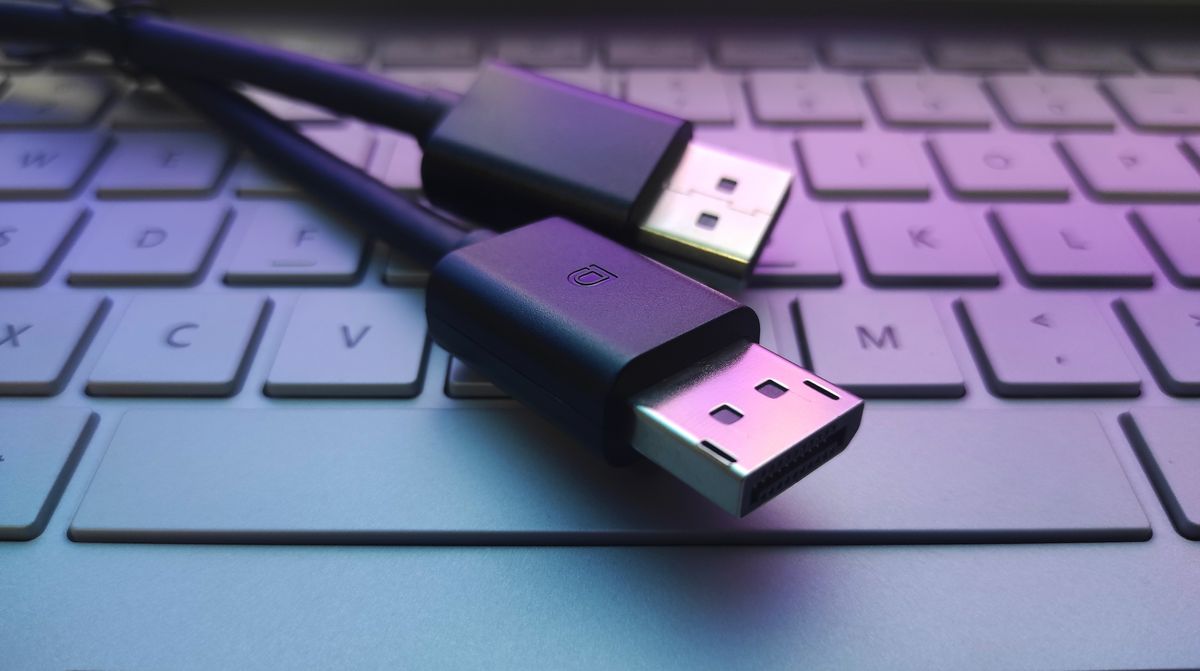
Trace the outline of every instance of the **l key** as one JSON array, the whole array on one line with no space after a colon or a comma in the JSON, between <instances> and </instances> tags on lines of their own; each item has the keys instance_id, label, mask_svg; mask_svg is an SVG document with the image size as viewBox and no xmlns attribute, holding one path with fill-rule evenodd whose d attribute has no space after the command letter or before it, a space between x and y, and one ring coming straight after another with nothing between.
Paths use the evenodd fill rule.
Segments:
<instances>
[{"instance_id":1,"label":"l key","mask_svg":"<svg viewBox=\"0 0 1200 671\"><path fill-rule=\"evenodd\" d=\"M959 300L957 307L980 367L990 388L997 395L1015 397L1103 396L1137 396L1142 383L1097 309L1092 303L1078 300L1078 296L1056 297L1043 296L1027 297L978 295Z\"/></svg>"}]
</instances>

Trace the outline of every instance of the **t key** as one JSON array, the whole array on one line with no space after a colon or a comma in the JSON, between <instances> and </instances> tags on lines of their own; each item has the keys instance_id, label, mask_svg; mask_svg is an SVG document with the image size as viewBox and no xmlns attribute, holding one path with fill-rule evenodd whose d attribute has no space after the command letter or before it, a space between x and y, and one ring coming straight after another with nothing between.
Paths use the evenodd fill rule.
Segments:
<instances>
[{"instance_id":1,"label":"t key","mask_svg":"<svg viewBox=\"0 0 1200 671\"><path fill-rule=\"evenodd\" d=\"M1013 397L1103 396L1137 396L1142 384L1096 306L1077 297L977 295L959 300L957 307L978 363L990 388L998 395Z\"/></svg>"}]
</instances>

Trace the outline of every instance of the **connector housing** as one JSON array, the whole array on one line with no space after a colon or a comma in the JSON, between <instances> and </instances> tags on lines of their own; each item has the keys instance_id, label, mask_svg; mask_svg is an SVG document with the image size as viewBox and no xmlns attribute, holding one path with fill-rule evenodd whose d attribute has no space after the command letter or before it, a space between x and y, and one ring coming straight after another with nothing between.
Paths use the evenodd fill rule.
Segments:
<instances>
[{"instance_id":1,"label":"connector housing","mask_svg":"<svg viewBox=\"0 0 1200 671\"><path fill-rule=\"evenodd\" d=\"M540 411L614 464L633 460L631 397L738 341L757 342L760 322L750 308L608 239L563 219L548 219L461 248L442 259L432 271L427 288L426 311L433 339L513 396Z\"/></svg>"}]
</instances>

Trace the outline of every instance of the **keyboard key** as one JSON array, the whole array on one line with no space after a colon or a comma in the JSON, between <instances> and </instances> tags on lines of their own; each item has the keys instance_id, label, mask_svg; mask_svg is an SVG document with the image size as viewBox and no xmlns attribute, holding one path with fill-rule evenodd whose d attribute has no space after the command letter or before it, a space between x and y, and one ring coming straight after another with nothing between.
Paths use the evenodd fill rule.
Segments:
<instances>
[{"instance_id":1,"label":"keyboard key","mask_svg":"<svg viewBox=\"0 0 1200 671\"><path fill-rule=\"evenodd\" d=\"M586 67L591 61L592 51L590 41L582 35L527 35L503 37L497 42L496 51L498 59L506 63L530 68L555 67Z\"/></svg>"},{"instance_id":2,"label":"keyboard key","mask_svg":"<svg viewBox=\"0 0 1200 671\"><path fill-rule=\"evenodd\" d=\"M613 37L607 40L605 47L605 55L608 65L615 68L642 67L694 67L701 64L703 53L700 44L690 37L665 35L627 35Z\"/></svg>"},{"instance_id":3,"label":"keyboard key","mask_svg":"<svg viewBox=\"0 0 1200 671\"><path fill-rule=\"evenodd\" d=\"M57 394L67 382L108 309L109 301L94 295L0 291L0 395L26 395L45 396Z\"/></svg>"},{"instance_id":4,"label":"keyboard key","mask_svg":"<svg viewBox=\"0 0 1200 671\"><path fill-rule=\"evenodd\" d=\"M728 35L717 39L715 46L715 60L718 66L729 68L801 68L809 66L813 60L813 50L811 45L801 38L791 35L751 34L753 35Z\"/></svg>"},{"instance_id":5,"label":"keyboard key","mask_svg":"<svg viewBox=\"0 0 1200 671\"><path fill-rule=\"evenodd\" d=\"M0 285L36 285L44 282L57 264L81 224L83 212L78 205L65 204L0 203Z\"/></svg>"},{"instance_id":6,"label":"keyboard key","mask_svg":"<svg viewBox=\"0 0 1200 671\"><path fill-rule=\"evenodd\" d=\"M116 129L151 129L155 130L203 127L205 122L187 107L169 94L157 87L140 86L127 94L117 102L109 118L110 125Z\"/></svg>"},{"instance_id":7,"label":"keyboard key","mask_svg":"<svg viewBox=\"0 0 1200 671\"><path fill-rule=\"evenodd\" d=\"M874 410L850 449L751 516L734 519L649 463L615 470L521 410L457 408L451 422L437 409L280 409L276 410L162 409L131 410L124 415L68 532L77 541L459 544L612 544L653 541L659 543L856 543L1147 540L1150 526L1099 423L1089 411Z\"/></svg>"},{"instance_id":8,"label":"keyboard key","mask_svg":"<svg viewBox=\"0 0 1200 671\"><path fill-rule=\"evenodd\" d=\"M1179 131L1200 130L1200 81L1182 77L1113 77L1105 81L1105 86L1129 119L1140 129L1154 131Z\"/></svg>"},{"instance_id":9,"label":"keyboard key","mask_svg":"<svg viewBox=\"0 0 1200 671\"><path fill-rule=\"evenodd\" d=\"M626 98L631 102L698 123L733 124L734 113L723 76L707 73L646 71L630 72L626 81Z\"/></svg>"},{"instance_id":10,"label":"keyboard key","mask_svg":"<svg viewBox=\"0 0 1200 671\"><path fill-rule=\"evenodd\" d=\"M964 380L952 354L932 304L927 297L914 295L833 295L812 293L802 296L797 302L803 339L806 344L812 370L825 377L838 380L838 385L864 398L956 398L965 395Z\"/></svg>"},{"instance_id":11,"label":"keyboard key","mask_svg":"<svg viewBox=\"0 0 1200 671\"><path fill-rule=\"evenodd\" d=\"M872 69L914 69L922 65L924 60L921 46L917 41L895 38L877 37L847 38L836 39L829 42L824 49L825 60L831 67L857 70Z\"/></svg>"},{"instance_id":12,"label":"keyboard key","mask_svg":"<svg viewBox=\"0 0 1200 671\"><path fill-rule=\"evenodd\" d=\"M246 229L225 276L226 283L234 284L345 284L355 281L365 255L365 240L359 232L314 206L301 202L260 203L243 209L246 222Z\"/></svg>"},{"instance_id":13,"label":"keyboard key","mask_svg":"<svg viewBox=\"0 0 1200 671\"><path fill-rule=\"evenodd\" d=\"M115 147L100 169L94 182L97 194L100 198L126 198L148 196L192 197L207 195L214 190L230 157L230 146L219 137L211 133L182 131L178 132L144 132L120 134Z\"/></svg>"},{"instance_id":14,"label":"keyboard key","mask_svg":"<svg viewBox=\"0 0 1200 671\"><path fill-rule=\"evenodd\" d=\"M950 188L958 195L965 198L997 199L1066 200L1070 192L1070 178L1048 139L1018 135L962 134L957 133L952 135L938 135L931 138L929 144Z\"/></svg>"},{"instance_id":15,"label":"keyboard key","mask_svg":"<svg viewBox=\"0 0 1200 671\"><path fill-rule=\"evenodd\" d=\"M1189 408L1140 408L1121 416L1121 422L1178 533L1191 540L1200 540L1200 483L1196 479L1200 472L1200 450L1196 450L1196 436L1200 434L1200 414Z\"/></svg>"},{"instance_id":16,"label":"keyboard key","mask_svg":"<svg viewBox=\"0 0 1200 671\"><path fill-rule=\"evenodd\" d=\"M411 257L402 253L391 251L388 256L388 260L384 272L384 283L390 286L421 286L425 284L430 273L426 266L416 261Z\"/></svg>"},{"instance_id":17,"label":"keyboard key","mask_svg":"<svg viewBox=\"0 0 1200 671\"><path fill-rule=\"evenodd\" d=\"M380 56L382 64L386 67L472 67L480 62L480 49L478 41L473 36L458 34L415 33L386 40L380 45Z\"/></svg>"},{"instance_id":18,"label":"keyboard key","mask_svg":"<svg viewBox=\"0 0 1200 671\"><path fill-rule=\"evenodd\" d=\"M959 300L957 307L977 361L991 390L998 395L1008 397L1137 396L1142 384L1095 306L1076 297L978 295Z\"/></svg>"},{"instance_id":19,"label":"keyboard key","mask_svg":"<svg viewBox=\"0 0 1200 671\"><path fill-rule=\"evenodd\" d=\"M231 396L239 389L272 303L260 297L238 293L209 294L201 293L166 294L154 293L135 296L127 308L89 378L87 392L96 396Z\"/></svg>"},{"instance_id":20,"label":"keyboard key","mask_svg":"<svg viewBox=\"0 0 1200 671\"><path fill-rule=\"evenodd\" d=\"M1124 200L1191 200L1200 198L1200 173L1188 162L1173 139L1137 136L1087 137L1081 135L1061 138L1060 143L1072 164L1093 194L1101 199Z\"/></svg>"},{"instance_id":21,"label":"keyboard key","mask_svg":"<svg viewBox=\"0 0 1200 671\"><path fill-rule=\"evenodd\" d=\"M446 395L452 398L509 398L506 394L490 380L480 374L456 357L450 357L450 364L446 370Z\"/></svg>"},{"instance_id":22,"label":"keyboard key","mask_svg":"<svg viewBox=\"0 0 1200 671\"><path fill-rule=\"evenodd\" d=\"M81 127L92 123L113 95L113 86L104 77L82 74L38 74L29 76L13 76L0 97L0 128L62 127Z\"/></svg>"},{"instance_id":23,"label":"keyboard key","mask_svg":"<svg viewBox=\"0 0 1200 671\"><path fill-rule=\"evenodd\" d=\"M1068 211L1061 206L1013 206L996 211L997 231L1024 280L1036 286L1053 287L1086 287L1107 286L1149 287L1153 282L1153 264L1125 217L1116 211L1098 208L1072 208Z\"/></svg>"},{"instance_id":24,"label":"keyboard key","mask_svg":"<svg viewBox=\"0 0 1200 671\"><path fill-rule=\"evenodd\" d=\"M1172 43L1162 43L1143 46L1140 50L1141 55L1155 71L1165 73L1200 73L1200 47L1193 42L1176 42Z\"/></svg>"},{"instance_id":25,"label":"keyboard key","mask_svg":"<svg viewBox=\"0 0 1200 671\"><path fill-rule=\"evenodd\" d=\"M872 76L867 82L883 121L898 126L986 128L991 124L991 113L977 79L969 76L891 73Z\"/></svg>"},{"instance_id":26,"label":"keyboard key","mask_svg":"<svg viewBox=\"0 0 1200 671\"><path fill-rule=\"evenodd\" d=\"M73 193L105 145L107 140L101 135L87 132L32 132L28 133L0 133L0 196L32 198L65 198Z\"/></svg>"},{"instance_id":27,"label":"keyboard key","mask_svg":"<svg viewBox=\"0 0 1200 671\"><path fill-rule=\"evenodd\" d=\"M268 112L281 120L293 123L329 123L338 121L337 116L332 112L305 102L285 97L270 91L251 88L245 88L242 92L253 102Z\"/></svg>"},{"instance_id":28,"label":"keyboard key","mask_svg":"<svg viewBox=\"0 0 1200 671\"><path fill-rule=\"evenodd\" d=\"M442 91L462 95L472 86L478 75L478 71L473 68L440 68L438 69L400 69L388 70L383 73L386 77L407 85L430 91Z\"/></svg>"},{"instance_id":29,"label":"keyboard key","mask_svg":"<svg viewBox=\"0 0 1200 671\"><path fill-rule=\"evenodd\" d=\"M1166 272L1177 285L1188 287L1200 287L1200 211L1194 208L1144 207L1134 212L1134 223Z\"/></svg>"},{"instance_id":30,"label":"keyboard key","mask_svg":"<svg viewBox=\"0 0 1200 671\"><path fill-rule=\"evenodd\" d=\"M834 253L820 208L810 200L794 195L788 199L760 255L751 277L751 285L756 286L834 286L840 284L842 280L840 268Z\"/></svg>"},{"instance_id":31,"label":"keyboard key","mask_svg":"<svg viewBox=\"0 0 1200 671\"><path fill-rule=\"evenodd\" d=\"M996 286L1000 281L995 266L979 238L966 211L955 205L895 204L857 204L851 208L847 217L854 249L866 279L873 284L884 286Z\"/></svg>"},{"instance_id":32,"label":"keyboard key","mask_svg":"<svg viewBox=\"0 0 1200 671\"><path fill-rule=\"evenodd\" d=\"M228 217L227 207L211 201L180 203L128 203L99 205L87 223L69 263L71 284L119 284L190 285L200 280L215 250L214 245Z\"/></svg>"},{"instance_id":33,"label":"keyboard key","mask_svg":"<svg viewBox=\"0 0 1200 671\"><path fill-rule=\"evenodd\" d=\"M420 168L422 157L422 151L417 141L412 137L395 133L387 133L381 135L371 161L370 174L390 188L403 191L418 191L421 186Z\"/></svg>"},{"instance_id":34,"label":"keyboard key","mask_svg":"<svg viewBox=\"0 0 1200 671\"><path fill-rule=\"evenodd\" d=\"M358 35L323 31L317 32L290 30L258 30L248 35L251 39L286 50L297 52L327 61L335 62L343 65L360 66L365 64L369 56L369 46L366 40Z\"/></svg>"},{"instance_id":35,"label":"keyboard key","mask_svg":"<svg viewBox=\"0 0 1200 671\"><path fill-rule=\"evenodd\" d=\"M1110 130L1115 127L1115 117L1112 110L1097 90L1095 82L1084 78L1060 76L1001 75L988 79L988 86L1005 114L1015 126L1038 129Z\"/></svg>"},{"instance_id":36,"label":"keyboard key","mask_svg":"<svg viewBox=\"0 0 1200 671\"><path fill-rule=\"evenodd\" d=\"M930 191L929 171L915 139L904 135L845 132L803 133L799 140L801 161L809 188L817 195L828 197L887 197L928 198Z\"/></svg>"},{"instance_id":37,"label":"keyboard key","mask_svg":"<svg viewBox=\"0 0 1200 671\"><path fill-rule=\"evenodd\" d=\"M362 126L353 124L342 126L320 126L301 128L302 132L307 138L342 160L360 169L367 167L375 142L373 135ZM250 157L242 159L231 178L237 195L244 197L266 197L299 195L302 190Z\"/></svg>"},{"instance_id":38,"label":"keyboard key","mask_svg":"<svg viewBox=\"0 0 1200 671\"><path fill-rule=\"evenodd\" d=\"M1040 60L1048 70L1066 72L1091 73L1118 73L1135 72L1138 67L1131 52L1123 46L1111 44L1086 42L1058 42L1044 45L1039 49Z\"/></svg>"},{"instance_id":39,"label":"keyboard key","mask_svg":"<svg viewBox=\"0 0 1200 671\"><path fill-rule=\"evenodd\" d=\"M998 41L974 39L952 39L937 41L932 49L934 63L937 67L946 70L979 71L1027 71L1032 65L1032 61L1024 46L1018 42Z\"/></svg>"},{"instance_id":40,"label":"keyboard key","mask_svg":"<svg viewBox=\"0 0 1200 671\"><path fill-rule=\"evenodd\" d=\"M265 390L268 395L283 397L411 397L420 392L423 363L427 347L423 296L418 290L362 293L324 292L304 294L297 302L266 382Z\"/></svg>"},{"instance_id":41,"label":"keyboard key","mask_svg":"<svg viewBox=\"0 0 1200 671\"><path fill-rule=\"evenodd\" d=\"M32 540L43 532L86 444L89 440L96 424L96 415L84 409L39 407L0 409L0 425L5 429L0 435L0 540L15 541Z\"/></svg>"},{"instance_id":42,"label":"keyboard key","mask_svg":"<svg viewBox=\"0 0 1200 671\"><path fill-rule=\"evenodd\" d=\"M777 72L752 72L747 78L750 106L755 117L760 123L775 124L797 124L861 126L864 118L862 95L853 78L841 75L819 74L797 74Z\"/></svg>"},{"instance_id":43,"label":"keyboard key","mask_svg":"<svg viewBox=\"0 0 1200 671\"><path fill-rule=\"evenodd\" d=\"M1180 294L1160 294L1124 298L1115 302L1114 306L1146 362L1165 391L1176 396L1200 396L1200 297Z\"/></svg>"}]
</instances>

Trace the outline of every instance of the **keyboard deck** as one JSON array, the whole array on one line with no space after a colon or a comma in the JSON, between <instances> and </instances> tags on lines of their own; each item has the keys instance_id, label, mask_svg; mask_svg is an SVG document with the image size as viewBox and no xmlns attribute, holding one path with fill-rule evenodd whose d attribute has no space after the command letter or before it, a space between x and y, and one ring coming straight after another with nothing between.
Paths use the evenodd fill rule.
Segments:
<instances>
[{"instance_id":1,"label":"keyboard deck","mask_svg":"<svg viewBox=\"0 0 1200 671\"><path fill-rule=\"evenodd\" d=\"M482 59L497 57L696 121L702 140L794 169L795 190L742 298L763 318L764 344L869 400L861 433L845 453L751 516L736 521L652 466L611 470L429 342L422 313L423 269L299 198L299 193L148 84L137 85L90 58L39 69L6 63L0 74L0 537L34 557L40 543L63 562L78 549L114 543L409 545L786 545L1087 543L1088 554L1038 564L1036 582L1054 583L1060 566L1107 575L1126 571L1131 551L1152 571L1189 566L1193 605L1200 512L1200 52L1193 45L834 38L528 35L438 35L375 40L305 33L268 38L418 85L462 92ZM253 97L321 144L399 191L419 192L419 149L404 137L256 90ZM937 561L965 588L969 574L929 547L930 572L914 574L912 589L933 589ZM1163 665L1195 658L1195 643L1162 657ZM800 565L773 567L803 582Z\"/></svg>"}]
</instances>

